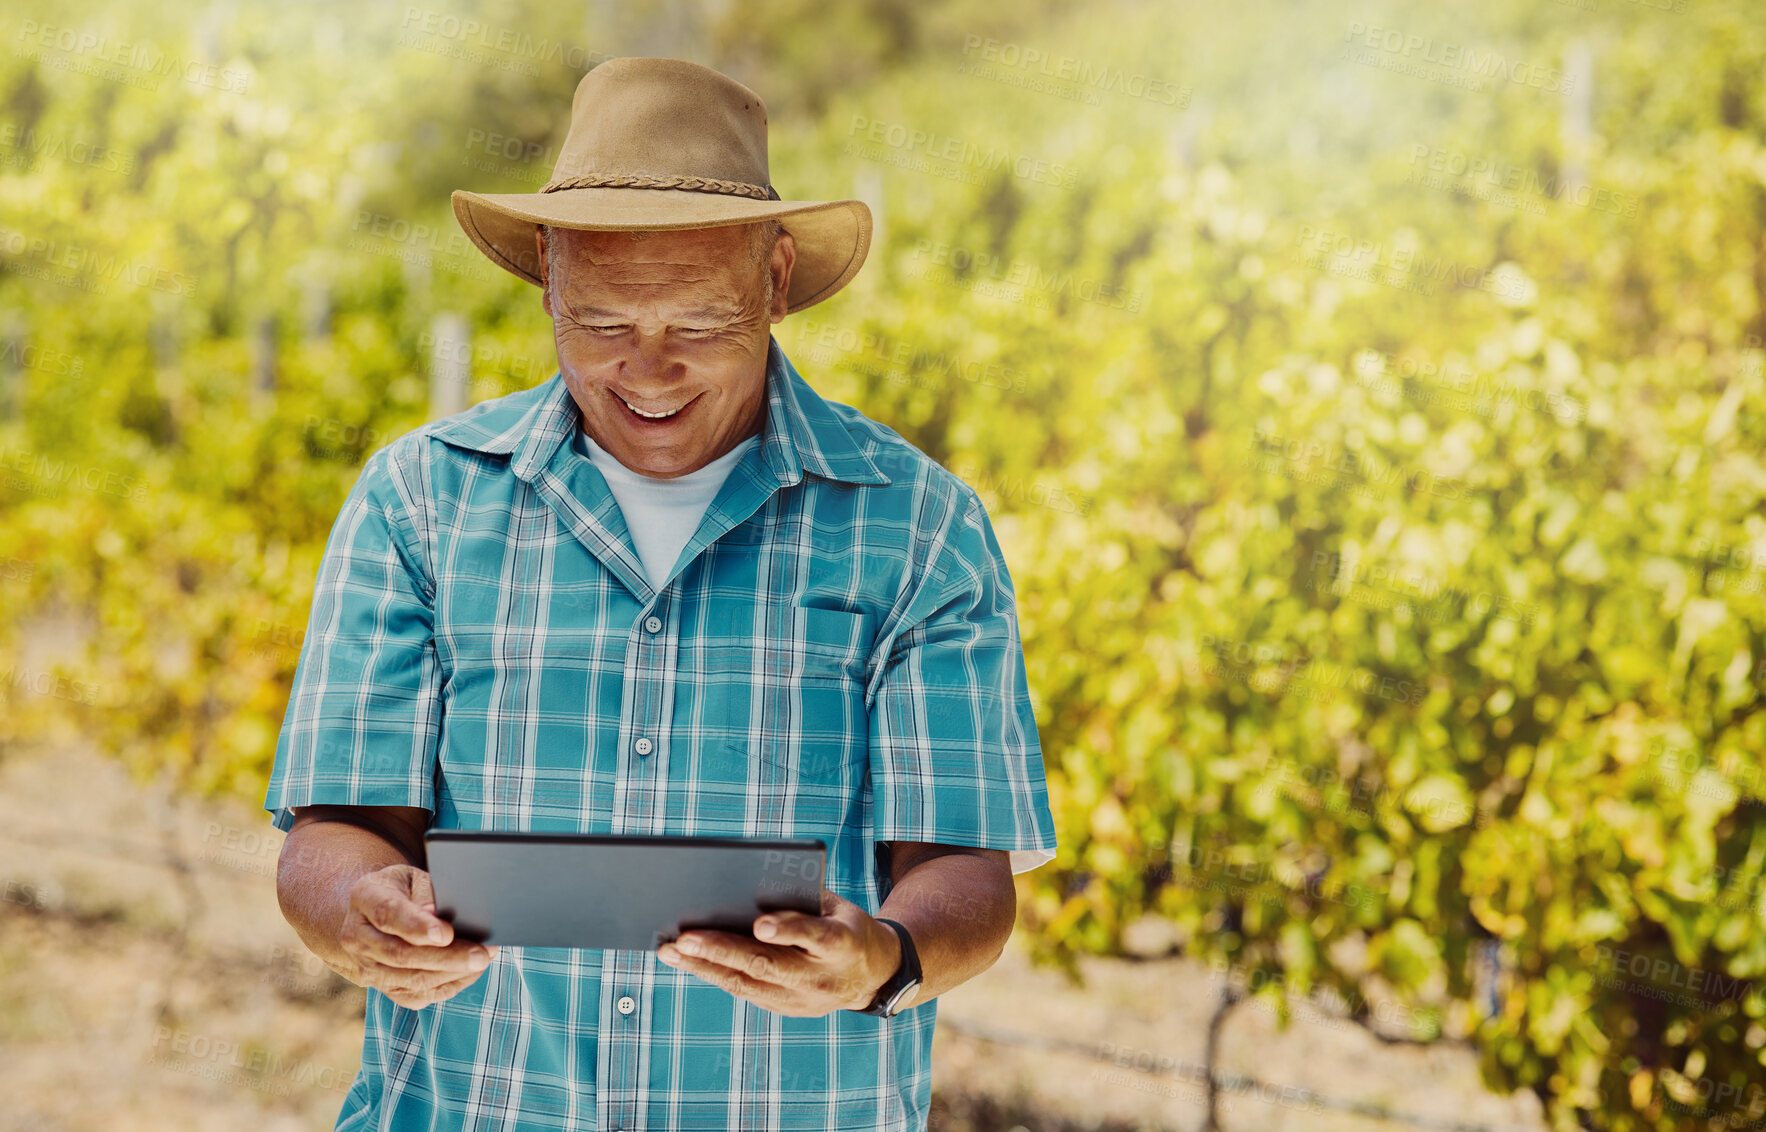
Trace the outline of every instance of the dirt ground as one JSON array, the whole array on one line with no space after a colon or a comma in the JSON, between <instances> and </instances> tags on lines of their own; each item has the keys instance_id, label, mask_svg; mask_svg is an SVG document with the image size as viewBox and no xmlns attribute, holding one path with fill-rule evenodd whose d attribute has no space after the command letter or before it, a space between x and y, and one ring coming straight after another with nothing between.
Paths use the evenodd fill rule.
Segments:
<instances>
[{"instance_id":1,"label":"dirt ground","mask_svg":"<svg viewBox=\"0 0 1766 1132\"><path fill-rule=\"evenodd\" d=\"M248 804L179 802L132 782L116 764L80 750L30 751L0 750L0 1129L22 1132L319 1132L330 1129L359 1064L364 992L331 973L300 944L277 907L273 879L280 840L265 812ZM1088 962L1083 989L1029 964L1014 946L990 972L943 997L935 1048L935 1129L963 1132L1201 1128L1204 1112L1200 1071L1221 981L1200 964L1182 960ZM1221 1030L1217 1071L1240 1084L1222 1094L1219 1125L1227 1132L1545 1128L1532 1096L1497 1097L1480 1086L1473 1052L1465 1045L1391 1046L1322 1010L1303 1010L1285 1031L1260 1003L1234 1009Z\"/></svg>"}]
</instances>

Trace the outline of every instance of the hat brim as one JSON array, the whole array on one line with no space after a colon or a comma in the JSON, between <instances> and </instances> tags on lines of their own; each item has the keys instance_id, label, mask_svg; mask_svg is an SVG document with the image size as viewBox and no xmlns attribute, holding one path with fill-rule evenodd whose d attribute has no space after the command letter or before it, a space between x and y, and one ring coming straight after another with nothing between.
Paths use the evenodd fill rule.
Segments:
<instances>
[{"instance_id":1,"label":"hat brim","mask_svg":"<svg viewBox=\"0 0 1766 1132\"><path fill-rule=\"evenodd\" d=\"M867 257L873 222L867 205L857 200L823 202L763 200L687 190L597 187L524 194L481 194L456 189L451 198L454 213L467 237L494 263L529 283L539 285L539 266L534 231L537 224L581 230L670 230L728 226L778 218L794 238L796 255L787 295L787 313L794 313L831 297L855 276Z\"/></svg>"}]
</instances>

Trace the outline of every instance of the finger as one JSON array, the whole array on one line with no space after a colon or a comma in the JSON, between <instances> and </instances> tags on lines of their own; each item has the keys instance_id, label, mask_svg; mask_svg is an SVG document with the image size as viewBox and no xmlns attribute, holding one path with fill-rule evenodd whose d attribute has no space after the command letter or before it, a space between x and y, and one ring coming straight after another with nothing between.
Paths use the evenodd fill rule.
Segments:
<instances>
[{"instance_id":1,"label":"finger","mask_svg":"<svg viewBox=\"0 0 1766 1132\"><path fill-rule=\"evenodd\" d=\"M462 941L444 948L408 944L398 940L388 940L384 952L376 957L386 965L408 970L446 972L458 975L483 972L495 957L483 946Z\"/></svg>"},{"instance_id":2,"label":"finger","mask_svg":"<svg viewBox=\"0 0 1766 1132\"><path fill-rule=\"evenodd\" d=\"M766 913L755 920L753 929L757 938L770 945L799 947L818 958L828 958L839 954L850 942L850 934L836 921L825 916L811 916L800 912L783 911Z\"/></svg>"},{"instance_id":3,"label":"finger","mask_svg":"<svg viewBox=\"0 0 1766 1132\"><path fill-rule=\"evenodd\" d=\"M446 990L448 997L482 977L489 967L462 972L457 970L426 970L389 966L371 961L362 966L362 984L379 988L390 996L396 993L420 995L435 990Z\"/></svg>"},{"instance_id":4,"label":"finger","mask_svg":"<svg viewBox=\"0 0 1766 1132\"><path fill-rule=\"evenodd\" d=\"M838 1008L858 993L858 984L850 972L845 974L824 965L810 964L798 969L772 970L767 977L678 953L671 945L663 945L658 954L664 963L772 1011L803 1016L820 1016Z\"/></svg>"},{"instance_id":5,"label":"finger","mask_svg":"<svg viewBox=\"0 0 1766 1132\"><path fill-rule=\"evenodd\" d=\"M437 1001L453 997L483 977L485 972L481 971L437 985L433 991Z\"/></svg>"},{"instance_id":6,"label":"finger","mask_svg":"<svg viewBox=\"0 0 1766 1132\"><path fill-rule=\"evenodd\" d=\"M382 991L395 1003L408 1009L419 1010L452 997L458 991L445 991L438 987L427 989L403 989Z\"/></svg>"},{"instance_id":7,"label":"finger","mask_svg":"<svg viewBox=\"0 0 1766 1132\"><path fill-rule=\"evenodd\" d=\"M413 869L410 874L410 882L409 894L413 902L431 911L435 909L435 902L432 881L428 871Z\"/></svg>"},{"instance_id":8,"label":"finger","mask_svg":"<svg viewBox=\"0 0 1766 1132\"><path fill-rule=\"evenodd\" d=\"M771 946L728 933L709 931L697 931L683 934L674 945L675 953L745 974L754 981L784 986L801 980L803 969L811 960L800 952Z\"/></svg>"},{"instance_id":9,"label":"finger","mask_svg":"<svg viewBox=\"0 0 1766 1132\"><path fill-rule=\"evenodd\" d=\"M453 984L466 985L483 974L475 971L465 978L453 972L418 971L378 966L373 966L365 969L364 985L375 987L391 998L398 995L420 997Z\"/></svg>"},{"instance_id":10,"label":"finger","mask_svg":"<svg viewBox=\"0 0 1766 1132\"><path fill-rule=\"evenodd\" d=\"M352 955L395 969L433 971L448 971L461 974L487 967L494 956L486 946L463 940L444 946L414 944L380 931L364 922L355 925L343 943Z\"/></svg>"},{"instance_id":11,"label":"finger","mask_svg":"<svg viewBox=\"0 0 1766 1132\"><path fill-rule=\"evenodd\" d=\"M693 975L736 996L768 1009L784 1004L789 997L786 988L756 979L743 972L712 962L674 951L672 960L664 959L669 965ZM673 950L664 944L664 955Z\"/></svg>"},{"instance_id":12,"label":"finger","mask_svg":"<svg viewBox=\"0 0 1766 1132\"><path fill-rule=\"evenodd\" d=\"M446 945L453 941L453 926L425 909L408 894L389 884L377 884L360 888L352 894L352 903L372 926L387 934L415 943Z\"/></svg>"}]
</instances>

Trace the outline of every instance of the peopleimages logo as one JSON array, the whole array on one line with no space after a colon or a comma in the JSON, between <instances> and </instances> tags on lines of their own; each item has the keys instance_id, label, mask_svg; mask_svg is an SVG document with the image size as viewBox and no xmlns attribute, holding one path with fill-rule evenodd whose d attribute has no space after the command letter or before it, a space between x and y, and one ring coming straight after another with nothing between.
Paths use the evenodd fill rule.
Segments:
<instances>
[{"instance_id":1,"label":"peopleimages logo","mask_svg":"<svg viewBox=\"0 0 1766 1132\"><path fill-rule=\"evenodd\" d=\"M1423 684L1331 662L1324 658L1290 651L1285 645L1247 642L1204 635L1198 640L1202 650L1214 658L1215 664L1205 661L1191 670L1221 680L1239 681L1262 695L1294 695L1298 698L1334 699L1336 692L1346 689L1398 703L1421 704L1429 689Z\"/></svg>"},{"instance_id":2,"label":"peopleimages logo","mask_svg":"<svg viewBox=\"0 0 1766 1132\"><path fill-rule=\"evenodd\" d=\"M1536 169L1489 155L1474 155L1421 143L1412 143L1409 163L1413 168L1485 185L1490 188L1522 193L1630 218L1638 216L1640 200L1639 195L1553 175L1541 175Z\"/></svg>"},{"instance_id":3,"label":"peopleimages logo","mask_svg":"<svg viewBox=\"0 0 1766 1132\"><path fill-rule=\"evenodd\" d=\"M87 166L100 171L127 175L135 171L135 157L115 148L83 140L41 133L35 129L8 122L0 124L0 146L15 151L4 163L22 166L27 160L56 159L70 164Z\"/></svg>"},{"instance_id":4,"label":"peopleimages logo","mask_svg":"<svg viewBox=\"0 0 1766 1132\"><path fill-rule=\"evenodd\" d=\"M1347 484L1358 484L1374 489L1401 489L1455 500L1468 497L1469 491L1463 481L1437 475L1424 469L1407 469L1395 464L1381 466L1365 454L1309 438L1288 437L1254 428L1255 452L1277 458L1293 469L1307 469L1316 464L1325 482L1334 480ZM1275 470L1272 465L1260 464L1267 470Z\"/></svg>"},{"instance_id":5,"label":"peopleimages logo","mask_svg":"<svg viewBox=\"0 0 1766 1132\"><path fill-rule=\"evenodd\" d=\"M1101 65L1069 55L1052 55L1042 49L970 34L964 38L963 54L1016 71L1033 72L1040 76L1074 84L1090 93L1110 93L1167 105L1188 104L1189 89L1161 78L1106 65ZM976 72L983 77L995 77L993 73Z\"/></svg>"},{"instance_id":6,"label":"peopleimages logo","mask_svg":"<svg viewBox=\"0 0 1766 1132\"><path fill-rule=\"evenodd\" d=\"M170 55L151 42L120 41L87 29L43 24L33 20L23 20L16 38L26 44L23 54L46 65L88 74L155 91L161 79L171 77L196 86L204 86L232 93L245 93L252 77L248 70L221 67L215 63ZM42 55L45 50L62 52L61 59Z\"/></svg>"},{"instance_id":7,"label":"peopleimages logo","mask_svg":"<svg viewBox=\"0 0 1766 1132\"><path fill-rule=\"evenodd\" d=\"M65 376L78 377L84 373L84 360L64 351L14 339L0 340L0 361L17 367L32 369L54 376Z\"/></svg>"},{"instance_id":8,"label":"peopleimages logo","mask_svg":"<svg viewBox=\"0 0 1766 1132\"><path fill-rule=\"evenodd\" d=\"M49 488L59 486L72 487L96 493L137 500L146 499L146 486L127 473L86 465L29 449L0 450L0 473L8 486L35 493L46 493Z\"/></svg>"},{"instance_id":9,"label":"peopleimages logo","mask_svg":"<svg viewBox=\"0 0 1766 1132\"><path fill-rule=\"evenodd\" d=\"M535 63L559 64L574 72L584 72L615 57L548 37L536 38L528 32L432 9L405 7L398 43L434 54L529 75L539 74Z\"/></svg>"},{"instance_id":10,"label":"peopleimages logo","mask_svg":"<svg viewBox=\"0 0 1766 1132\"><path fill-rule=\"evenodd\" d=\"M976 464L959 462L949 468L953 473L979 491L992 494L1003 501L1028 503L1035 506L1082 516L1090 515L1092 500L1087 497L1072 495L1059 485L994 471Z\"/></svg>"},{"instance_id":11,"label":"peopleimages logo","mask_svg":"<svg viewBox=\"0 0 1766 1132\"><path fill-rule=\"evenodd\" d=\"M1359 383L1377 393L1400 396L1424 405L1438 404L1457 410L1466 410L1489 419L1503 406L1519 407L1551 417L1562 425L1578 424L1587 414L1587 406L1575 397L1552 390L1520 387L1458 365L1441 366L1430 360L1368 348L1357 350L1351 364Z\"/></svg>"},{"instance_id":12,"label":"peopleimages logo","mask_svg":"<svg viewBox=\"0 0 1766 1132\"><path fill-rule=\"evenodd\" d=\"M811 348L811 355L826 364L835 356L834 351L861 360L875 360L887 374L898 372L920 374L935 384L956 380L1022 393L1029 387L1023 371L996 363L976 361L936 351L907 340L869 331L861 331L834 323L810 321L799 325L803 339Z\"/></svg>"},{"instance_id":13,"label":"peopleimages logo","mask_svg":"<svg viewBox=\"0 0 1766 1132\"><path fill-rule=\"evenodd\" d=\"M1301 262L1313 267L1431 295L1430 283L1448 282L1459 288L1479 290L1516 303L1528 302L1536 297L1537 286L1516 266L1507 262L1489 266L1463 264L1443 256L1430 257L1413 247L1373 240L1301 223L1294 243Z\"/></svg>"},{"instance_id":14,"label":"peopleimages logo","mask_svg":"<svg viewBox=\"0 0 1766 1132\"><path fill-rule=\"evenodd\" d=\"M1003 171L1021 179L1062 188L1070 188L1077 183L1077 169L1069 164L1014 152L1004 148L980 144L967 139L853 114L849 128L849 138L930 160L946 162L990 173ZM876 160L881 158L861 151L861 155Z\"/></svg>"},{"instance_id":15,"label":"peopleimages logo","mask_svg":"<svg viewBox=\"0 0 1766 1132\"><path fill-rule=\"evenodd\" d=\"M1388 605L1392 602L1369 602L1366 596L1357 596L1357 586L1380 591L1394 599L1417 602L1421 608L1417 611L1426 617L1451 615L1456 617L1510 619L1529 628L1537 616L1536 606L1490 591L1467 591L1461 587L1445 585L1415 569L1381 564L1365 564L1357 559L1322 550L1312 552L1310 581L1315 584L1323 579L1327 591L1350 597L1364 604Z\"/></svg>"},{"instance_id":16,"label":"peopleimages logo","mask_svg":"<svg viewBox=\"0 0 1766 1132\"><path fill-rule=\"evenodd\" d=\"M69 678L60 674L14 666L0 671L0 688L12 692L26 692L36 695L89 705L97 705L99 696L98 686L90 682Z\"/></svg>"},{"instance_id":17,"label":"peopleimages logo","mask_svg":"<svg viewBox=\"0 0 1766 1132\"><path fill-rule=\"evenodd\" d=\"M317 1088L341 1092L351 1088L356 1073L352 1070L277 1053L249 1041L233 1040L166 1026L156 1026L146 1063L153 1067L189 1073L231 1085L292 1097L296 1091Z\"/></svg>"},{"instance_id":18,"label":"peopleimages logo","mask_svg":"<svg viewBox=\"0 0 1766 1132\"><path fill-rule=\"evenodd\" d=\"M1521 60L1511 60L1495 51L1486 51L1394 29L1352 21L1345 35L1345 41L1363 47L1382 51L1405 60L1415 59L1454 71L1464 71L1480 77L1533 87L1551 93L1572 93L1577 76Z\"/></svg>"},{"instance_id":19,"label":"peopleimages logo","mask_svg":"<svg viewBox=\"0 0 1766 1132\"><path fill-rule=\"evenodd\" d=\"M1141 290L1058 269L1050 269L1033 262L1012 258L927 238L916 241L913 256L919 262L919 270L908 270L909 275L927 275L963 286L991 282L1003 285L1002 296L1023 302L1029 295L1054 298L1067 297L1138 314L1146 297Z\"/></svg>"},{"instance_id":20,"label":"peopleimages logo","mask_svg":"<svg viewBox=\"0 0 1766 1132\"><path fill-rule=\"evenodd\" d=\"M104 293L105 281L117 281L181 296L194 295L196 280L192 275L163 268L154 264L61 241L32 236L18 230L0 229L0 252L19 258L35 260L43 270L64 271L66 275L50 275L55 281L97 293Z\"/></svg>"}]
</instances>

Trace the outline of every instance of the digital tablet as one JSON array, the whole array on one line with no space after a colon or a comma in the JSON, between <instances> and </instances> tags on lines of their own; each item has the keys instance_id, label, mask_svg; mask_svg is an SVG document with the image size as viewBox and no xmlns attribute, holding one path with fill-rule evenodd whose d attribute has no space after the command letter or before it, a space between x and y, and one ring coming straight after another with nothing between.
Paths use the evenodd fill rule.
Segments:
<instances>
[{"instance_id":1,"label":"digital tablet","mask_svg":"<svg viewBox=\"0 0 1766 1132\"><path fill-rule=\"evenodd\" d=\"M497 945L594 949L650 950L688 930L703 927L752 937L752 920L766 911L792 910L819 915L826 846L817 839L750 839L711 837L617 836L431 829L424 838L438 916L453 924L457 938Z\"/></svg>"}]
</instances>

